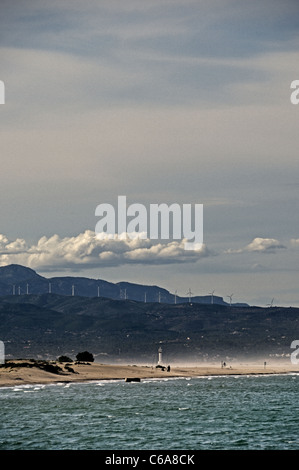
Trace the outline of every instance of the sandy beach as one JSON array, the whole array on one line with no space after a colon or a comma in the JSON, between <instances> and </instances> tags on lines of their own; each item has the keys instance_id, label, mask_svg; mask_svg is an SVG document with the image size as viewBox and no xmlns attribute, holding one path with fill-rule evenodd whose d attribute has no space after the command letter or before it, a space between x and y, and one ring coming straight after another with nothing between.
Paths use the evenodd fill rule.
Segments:
<instances>
[{"instance_id":1,"label":"sandy beach","mask_svg":"<svg viewBox=\"0 0 299 470\"><path fill-rule=\"evenodd\" d=\"M17 361L7 361L6 366L0 367L0 387L30 384L43 384L77 382L81 382L99 380L124 380L132 378L138 379L157 378L186 377L194 377L218 375L236 375L269 374L299 373L299 367L292 364L291 362L282 364L276 363L264 365L254 364L237 364L224 367L215 364L194 366L183 366L171 367L170 371L158 369L152 366L132 365L112 365L96 363L68 363L68 365L50 361L51 366L60 368L57 374L40 367L39 361L25 360L19 360Z\"/></svg>"}]
</instances>

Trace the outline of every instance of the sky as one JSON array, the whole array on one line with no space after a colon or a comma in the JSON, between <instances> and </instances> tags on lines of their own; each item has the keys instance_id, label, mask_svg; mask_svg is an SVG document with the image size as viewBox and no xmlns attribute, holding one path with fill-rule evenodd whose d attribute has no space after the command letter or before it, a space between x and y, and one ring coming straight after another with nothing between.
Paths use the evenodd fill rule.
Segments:
<instances>
[{"instance_id":1,"label":"sky","mask_svg":"<svg viewBox=\"0 0 299 470\"><path fill-rule=\"evenodd\" d=\"M212 291L226 300L233 292L233 301L265 306L274 299L274 305L299 306L298 273L299 249L298 192L299 105L291 103L291 83L299 78L299 7L297 1L255 0L250 2L231 0L84 0L36 1L2 0L0 6L0 78L5 86L5 104L0 105L0 162L0 266L15 263L31 267L44 276L74 275L103 279L114 282L125 281L159 285L184 297L190 288L194 295L206 295ZM107 203L116 207L119 195L125 195L129 204L203 204L203 248L187 253L182 240L100 240L95 233L97 205Z\"/></svg>"}]
</instances>

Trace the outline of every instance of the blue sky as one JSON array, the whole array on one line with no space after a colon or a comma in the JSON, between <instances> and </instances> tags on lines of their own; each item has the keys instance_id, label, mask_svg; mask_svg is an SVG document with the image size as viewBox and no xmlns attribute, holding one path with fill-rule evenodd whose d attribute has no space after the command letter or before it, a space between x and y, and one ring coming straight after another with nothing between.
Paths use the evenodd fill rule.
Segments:
<instances>
[{"instance_id":1,"label":"blue sky","mask_svg":"<svg viewBox=\"0 0 299 470\"><path fill-rule=\"evenodd\" d=\"M265 305L274 298L277 305L299 305L298 280L299 227L298 220L298 131L299 107L290 103L290 83L298 78L299 30L298 4L294 1L195 1L191 0L43 1L1 1L0 38L1 79L5 83L6 103L0 107L1 135L0 214L1 218L0 265L16 262L27 265L46 275L75 273L115 281L125 280L161 285L184 296L189 288L200 296L212 291L224 297L234 291L234 300ZM170 245L167 252L154 244L145 246L120 244L100 246L94 241L92 232L96 225L95 208L100 203L116 204L118 195L126 195L129 203L204 203L204 251L187 257L178 245Z\"/></svg>"}]
</instances>

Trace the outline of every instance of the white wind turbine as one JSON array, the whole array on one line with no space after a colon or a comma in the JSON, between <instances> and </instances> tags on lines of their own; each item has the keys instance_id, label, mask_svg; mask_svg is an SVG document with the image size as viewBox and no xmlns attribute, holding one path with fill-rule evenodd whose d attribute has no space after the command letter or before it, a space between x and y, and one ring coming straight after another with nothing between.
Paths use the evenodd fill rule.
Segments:
<instances>
[{"instance_id":1,"label":"white wind turbine","mask_svg":"<svg viewBox=\"0 0 299 470\"><path fill-rule=\"evenodd\" d=\"M127 290L126 288L124 289L120 289L120 298L126 300L127 300Z\"/></svg>"},{"instance_id":2,"label":"white wind turbine","mask_svg":"<svg viewBox=\"0 0 299 470\"><path fill-rule=\"evenodd\" d=\"M215 290L214 290L210 293L208 294L211 295L211 304L213 304L213 297Z\"/></svg>"},{"instance_id":3,"label":"white wind turbine","mask_svg":"<svg viewBox=\"0 0 299 470\"><path fill-rule=\"evenodd\" d=\"M191 291L190 287L189 290L189 291L185 294L189 296L189 303L191 303L191 297L193 294Z\"/></svg>"},{"instance_id":4,"label":"white wind turbine","mask_svg":"<svg viewBox=\"0 0 299 470\"><path fill-rule=\"evenodd\" d=\"M230 307L232 303L232 298L234 294L229 295L227 296L230 300Z\"/></svg>"}]
</instances>

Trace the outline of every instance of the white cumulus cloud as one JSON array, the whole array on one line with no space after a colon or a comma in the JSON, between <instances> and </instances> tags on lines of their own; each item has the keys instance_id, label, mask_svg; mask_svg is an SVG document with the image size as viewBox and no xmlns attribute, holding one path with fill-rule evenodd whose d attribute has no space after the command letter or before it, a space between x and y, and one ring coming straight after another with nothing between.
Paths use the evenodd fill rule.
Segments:
<instances>
[{"instance_id":1,"label":"white cumulus cloud","mask_svg":"<svg viewBox=\"0 0 299 470\"><path fill-rule=\"evenodd\" d=\"M36 244L29 245L24 239L18 239L11 241L4 235L0 235L0 266L11 264L20 264L35 268L53 269L58 268L77 268L113 266L128 264L167 264L189 262L195 262L211 253L204 244L200 250L189 251L185 249L185 240L162 242L156 240L122 237L109 238L96 234L90 230L86 231L76 236L60 238L57 234L49 237L44 236L40 238Z\"/></svg>"},{"instance_id":2,"label":"white cumulus cloud","mask_svg":"<svg viewBox=\"0 0 299 470\"><path fill-rule=\"evenodd\" d=\"M226 253L239 253L250 252L269 253L273 253L278 249L284 249L286 248L281 242L276 239L270 238L266 238L256 237L253 241L243 248L234 250L232 249L227 250Z\"/></svg>"}]
</instances>

